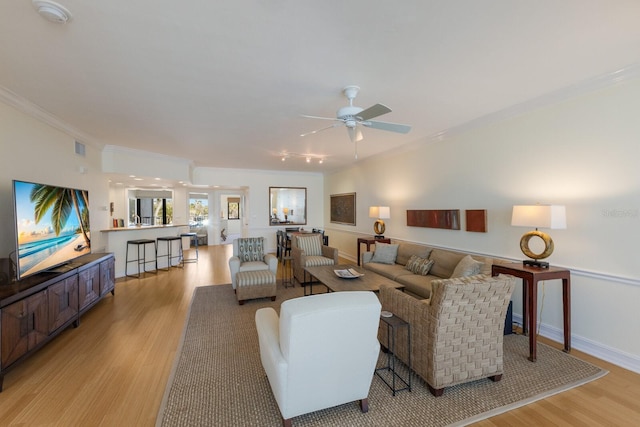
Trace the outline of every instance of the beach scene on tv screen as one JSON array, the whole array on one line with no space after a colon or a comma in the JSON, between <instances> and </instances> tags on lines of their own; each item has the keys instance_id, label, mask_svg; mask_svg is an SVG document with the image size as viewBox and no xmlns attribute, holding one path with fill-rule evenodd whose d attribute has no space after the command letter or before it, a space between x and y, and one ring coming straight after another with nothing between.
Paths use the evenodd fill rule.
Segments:
<instances>
[{"instance_id":1,"label":"beach scene on tv screen","mask_svg":"<svg viewBox=\"0 0 640 427\"><path fill-rule=\"evenodd\" d=\"M87 191L39 184L15 181L16 224L18 243L17 256L19 277L23 277L61 264L84 254L90 253L89 206Z\"/></svg>"}]
</instances>

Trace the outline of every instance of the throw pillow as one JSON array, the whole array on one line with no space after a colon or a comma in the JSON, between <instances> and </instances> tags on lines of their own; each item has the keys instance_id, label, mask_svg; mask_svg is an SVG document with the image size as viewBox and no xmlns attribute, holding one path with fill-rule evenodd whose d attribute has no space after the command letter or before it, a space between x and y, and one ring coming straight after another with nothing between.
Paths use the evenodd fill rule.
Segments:
<instances>
[{"instance_id":1,"label":"throw pillow","mask_svg":"<svg viewBox=\"0 0 640 427\"><path fill-rule=\"evenodd\" d=\"M313 236L297 236L297 247L303 251L306 256L321 256L322 254L321 242L318 234Z\"/></svg>"},{"instance_id":2,"label":"throw pillow","mask_svg":"<svg viewBox=\"0 0 640 427\"><path fill-rule=\"evenodd\" d=\"M385 264L394 264L397 256L398 248L398 244L376 243L375 251L371 260L373 262Z\"/></svg>"},{"instance_id":3,"label":"throw pillow","mask_svg":"<svg viewBox=\"0 0 640 427\"><path fill-rule=\"evenodd\" d=\"M484 263L475 260L469 255L467 255L457 264L451 276L451 278L471 276L479 274Z\"/></svg>"},{"instance_id":4,"label":"throw pillow","mask_svg":"<svg viewBox=\"0 0 640 427\"><path fill-rule=\"evenodd\" d=\"M408 270L415 274L426 276L429 272L435 261L434 260L430 260L426 258L422 258L415 255L412 255L409 259L405 267Z\"/></svg>"},{"instance_id":5,"label":"throw pillow","mask_svg":"<svg viewBox=\"0 0 640 427\"><path fill-rule=\"evenodd\" d=\"M257 238L242 238L238 239L238 256L242 263L247 262L258 261L262 261L264 257L263 244L263 237Z\"/></svg>"}]
</instances>

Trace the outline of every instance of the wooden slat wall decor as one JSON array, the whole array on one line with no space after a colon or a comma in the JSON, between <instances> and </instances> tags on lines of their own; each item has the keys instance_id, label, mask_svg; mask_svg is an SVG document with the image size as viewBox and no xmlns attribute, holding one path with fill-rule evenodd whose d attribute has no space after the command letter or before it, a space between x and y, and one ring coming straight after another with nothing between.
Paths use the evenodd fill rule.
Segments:
<instances>
[{"instance_id":1,"label":"wooden slat wall decor","mask_svg":"<svg viewBox=\"0 0 640 427\"><path fill-rule=\"evenodd\" d=\"M456 230L460 230L460 210L407 210L407 225L410 226L447 229Z\"/></svg>"},{"instance_id":2,"label":"wooden slat wall decor","mask_svg":"<svg viewBox=\"0 0 640 427\"><path fill-rule=\"evenodd\" d=\"M466 231L473 232L487 232L487 221L486 210L479 209L481 210L465 210L466 218Z\"/></svg>"}]
</instances>

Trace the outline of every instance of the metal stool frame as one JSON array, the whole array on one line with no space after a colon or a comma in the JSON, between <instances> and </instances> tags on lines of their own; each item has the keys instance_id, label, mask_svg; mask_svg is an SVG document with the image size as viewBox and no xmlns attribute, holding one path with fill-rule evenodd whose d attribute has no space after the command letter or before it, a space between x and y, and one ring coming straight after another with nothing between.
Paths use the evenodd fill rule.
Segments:
<instances>
[{"instance_id":1,"label":"metal stool frame","mask_svg":"<svg viewBox=\"0 0 640 427\"><path fill-rule=\"evenodd\" d=\"M125 276L139 278L141 273L152 272L157 273L157 246L156 241L149 239L137 239L127 241L126 253L125 258L126 261L125 266ZM146 260L146 244L154 244L154 260ZM133 260L129 260L128 254L130 245L135 245L137 248L137 259ZM138 271L137 275L132 275L128 274L128 265L135 262L138 267L137 269ZM146 270L146 264L151 263L155 263L155 271L150 271ZM140 256L140 246L142 246L142 259Z\"/></svg>"},{"instance_id":2,"label":"metal stool frame","mask_svg":"<svg viewBox=\"0 0 640 427\"><path fill-rule=\"evenodd\" d=\"M197 262L199 257L198 250L198 238L197 233L193 232L187 232L189 233L184 233L180 234L180 238L186 237L190 238L190 242L192 241L194 242L195 252L195 258L184 258L184 254L182 250L181 251L182 262Z\"/></svg>"},{"instance_id":3,"label":"metal stool frame","mask_svg":"<svg viewBox=\"0 0 640 427\"><path fill-rule=\"evenodd\" d=\"M163 237L159 237L156 239L158 243L163 242L167 242L167 253L162 255L156 255L156 265L159 258L167 257L167 266L165 271L169 271L171 267L178 267L182 268L184 266L184 262L182 258L182 251L183 253L182 244L182 238L179 236L167 236ZM177 255L173 255L172 250L173 242L178 240L179 244L179 250ZM172 264L172 260L178 258L178 263L174 266Z\"/></svg>"}]
</instances>

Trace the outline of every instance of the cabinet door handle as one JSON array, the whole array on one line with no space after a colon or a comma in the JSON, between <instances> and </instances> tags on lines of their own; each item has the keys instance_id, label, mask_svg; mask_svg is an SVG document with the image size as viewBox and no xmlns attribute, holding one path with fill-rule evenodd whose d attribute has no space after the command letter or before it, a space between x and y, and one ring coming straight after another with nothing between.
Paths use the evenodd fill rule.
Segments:
<instances>
[{"instance_id":1,"label":"cabinet door handle","mask_svg":"<svg viewBox=\"0 0 640 427\"><path fill-rule=\"evenodd\" d=\"M29 316L27 322L27 330L30 332L34 330L35 328L35 314L33 311Z\"/></svg>"}]
</instances>

